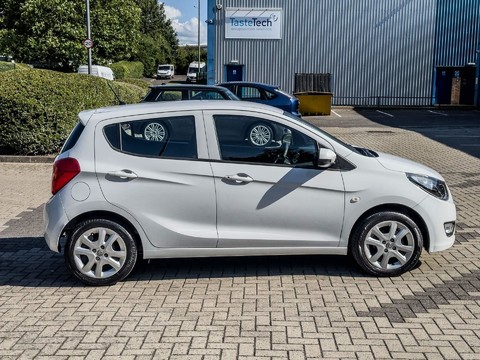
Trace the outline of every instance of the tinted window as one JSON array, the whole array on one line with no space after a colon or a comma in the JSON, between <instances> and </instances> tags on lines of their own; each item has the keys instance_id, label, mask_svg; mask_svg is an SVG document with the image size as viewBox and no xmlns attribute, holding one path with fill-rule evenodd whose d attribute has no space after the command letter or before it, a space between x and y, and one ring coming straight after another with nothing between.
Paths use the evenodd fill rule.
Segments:
<instances>
[{"instance_id":1,"label":"tinted window","mask_svg":"<svg viewBox=\"0 0 480 360\"><path fill-rule=\"evenodd\" d=\"M163 118L127 122L109 125L104 128L104 134L111 146L117 150L134 155L153 157L159 157L189 159L193 159L197 158L197 151L195 129L195 121L193 116L183 116L179 117Z\"/></svg>"},{"instance_id":2,"label":"tinted window","mask_svg":"<svg viewBox=\"0 0 480 360\"><path fill-rule=\"evenodd\" d=\"M262 95L259 89L252 87L251 87L244 86L240 87L240 97L243 99L262 99Z\"/></svg>"},{"instance_id":3,"label":"tinted window","mask_svg":"<svg viewBox=\"0 0 480 360\"><path fill-rule=\"evenodd\" d=\"M85 127L84 126L81 122L78 122L72 131L64 145L61 151L61 153L63 153L69 150L75 146L75 145L83 131Z\"/></svg>"},{"instance_id":4,"label":"tinted window","mask_svg":"<svg viewBox=\"0 0 480 360\"><path fill-rule=\"evenodd\" d=\"M278 96L274 93L270 91L266 90L265 89L265 93L268 100L271 100L277 97Z\"/></svg>"},{"instance_id":5,"label":"tinted window","mask_svg":"<svg viewBox=\"0 0 480 360\"><path fill-rule=\"evenodd\" d=\"M222 100L227 99L221 93L214 91L210 90L204 91L206 90L192 90L191 95L191 100Z\"/></svg>"},{"instance_id":6,"label":"tinted window","mask_svg":"<svg viewBox=\"0 0 480 360\"><path fill-rule=\"evenodd\" d=\"M315 165L318 155L318 145L315 141L302 133L281 124L255 117L224 115L216 115L214 118L220 150L222 160L229 161L255 163L310 167Z\"/></svg>"}]
</instances>

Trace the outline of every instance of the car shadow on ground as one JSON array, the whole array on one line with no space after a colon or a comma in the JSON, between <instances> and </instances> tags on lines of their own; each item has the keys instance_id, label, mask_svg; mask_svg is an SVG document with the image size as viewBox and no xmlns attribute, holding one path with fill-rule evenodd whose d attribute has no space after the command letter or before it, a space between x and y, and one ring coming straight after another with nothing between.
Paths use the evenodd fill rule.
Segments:
<instances>
[{"instance_id":1,"label":"car shadow on ground","mask_svg":"<svg viewBox=\"0 0 480 360\"><path fill-rule=\"evenodd\" d=\"M473 109L460 110L452 109L387 109L353 108L357 113L371 122L386 126L403 129L416 132L424 136L449 147L458 150L475 157L480 158L480 111Z\"/></svg>"},{"instance_id":2,"label":"car shadow on ground","mask_svg":"<svg viewBox=\"0 0 480 360\"><path fill-rule=\"evenodd\" d=\"M291 276L364 277L369 277L359 270L351 259L347 256L315 255L306 256L277 256L198 258L182 259L166 259L144 260L138 261L134 271L123 281L153 281L158 280L231 278L240 277L245 278ZM49 250L43 237L24 237L22 238L0 238L0 286L41 287L83 287L84 285L73 277L68 271L64 262L63 254L55 253Z\"/></svg>"}]
</instances>

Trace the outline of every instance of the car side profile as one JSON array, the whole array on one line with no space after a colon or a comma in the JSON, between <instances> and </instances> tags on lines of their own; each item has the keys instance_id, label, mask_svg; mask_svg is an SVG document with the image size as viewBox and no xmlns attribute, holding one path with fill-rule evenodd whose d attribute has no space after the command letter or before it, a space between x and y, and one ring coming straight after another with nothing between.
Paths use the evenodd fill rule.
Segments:
<instances>
[{"instance_id":1,"label":"car side profile","mask_svg":"<svg viewBox=\"0 0 480 360\"><path fill-rule=\"evenodd\" d=\"M241 100L229 90L223 87L212 85L202 85L168 84L163 84L161 85L153 85L149 87L149 91L142 101L143 102L179 101L190 100Z\"/></svg>"},{"instance_id":2,"label":"car side profile","mask_svg":"<svg viewBox=\"0 0 480 360\"><path fill-rule=\"evenodd\" d=\"M405 159L346 144L316 127L286 112L267 106L237 101L188 101L184 102L146 103L84 111L79 114L79 121L55 161L52 182L52 196L46 204L44 213L46 242L52 251L59 252L63 249L67 267L79 280L90 285L110 285L127 278L139 259L190 257L325 254L351 255L364 271L375 276L397 276L416 267L423 249L433 253L447 249L454 244L456 212L452 196L442 176L432 169ZM256 126L276 128L269 142L253 143L248 130ZM159 125L157 137L146 137L144 129L153 124Z\"/></svg>"},{"instance_id":3,"label":"car side profile","mask_svg":"<svg viewBox=\"0 0 480 360\"><path fill-rule=\"evenodd\" d=\"M228 82L217 84L232 91L240 100L255 102L276 107L297 116L302 116L299 112L299 100L294 96L280 90L278 86L255 82L233 81L235 82Z\"/></svg>"}]
</instances>

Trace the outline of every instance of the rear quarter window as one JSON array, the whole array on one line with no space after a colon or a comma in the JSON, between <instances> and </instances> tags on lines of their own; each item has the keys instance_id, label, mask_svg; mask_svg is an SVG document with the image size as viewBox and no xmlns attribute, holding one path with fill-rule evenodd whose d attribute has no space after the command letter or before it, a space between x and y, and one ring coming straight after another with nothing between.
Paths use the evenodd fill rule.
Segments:
<instances>
[{"instance_id":1,"label":"rear quarter window","mask_svg":"<svg viewBox=\"0 0 480 360\"><path fill-rule=\"evenodd\" d=\"M60 153L63 153L73 148L77 142L83 131L85 127L81 122L78 122L74 128L64 144Z\"/></svg>"}]
</instances>

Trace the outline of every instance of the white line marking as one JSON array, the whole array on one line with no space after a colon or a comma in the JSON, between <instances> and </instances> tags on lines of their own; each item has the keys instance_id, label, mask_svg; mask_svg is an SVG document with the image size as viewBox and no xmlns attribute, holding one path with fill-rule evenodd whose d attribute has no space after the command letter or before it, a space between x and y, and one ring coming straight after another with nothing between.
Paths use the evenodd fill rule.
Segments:
<instances>
[{"instance_id":1,"label":"white line marking","mask_svg":"<svg viewBox=\"0 0 480 360\"><path fill-rule=\"evenodd\" d=\"M394 117L394 115L384 112L383 112L379 110L375 110L378 112L382 114L386 115L390 117Z\"/></svg>"},{"instance_id":2,"label":"white line marking","mask_svg":"<svg viewBox=\"0 0 480 360\"><path fill-rule=\"evenodd\" d=\"M480 138L480 136L478 135L457 135L451 134L449 135L433 135L437 138Z\"/></svg>"},{"instance_id":3,"label":"white line marking","mask_svg":"<svg viewBox=\"0 0 480 360\"><path fill-rule=\"evenodd\" d=\"M436 114L444 116L448 116L448 114L437 112L430 110L426 110L429 112L433 114Z\"/></svg>"},{"instance_id":4,"label":"white line marking","mask_svg":"<svg viewBox=\"0 0 480 360\"><path fill-rule=\"evenodd\" d=\"M333 110L331 110L332 113L336 115L336 116L341 118L342 116Z\"/></svg>"}]
</instances>

